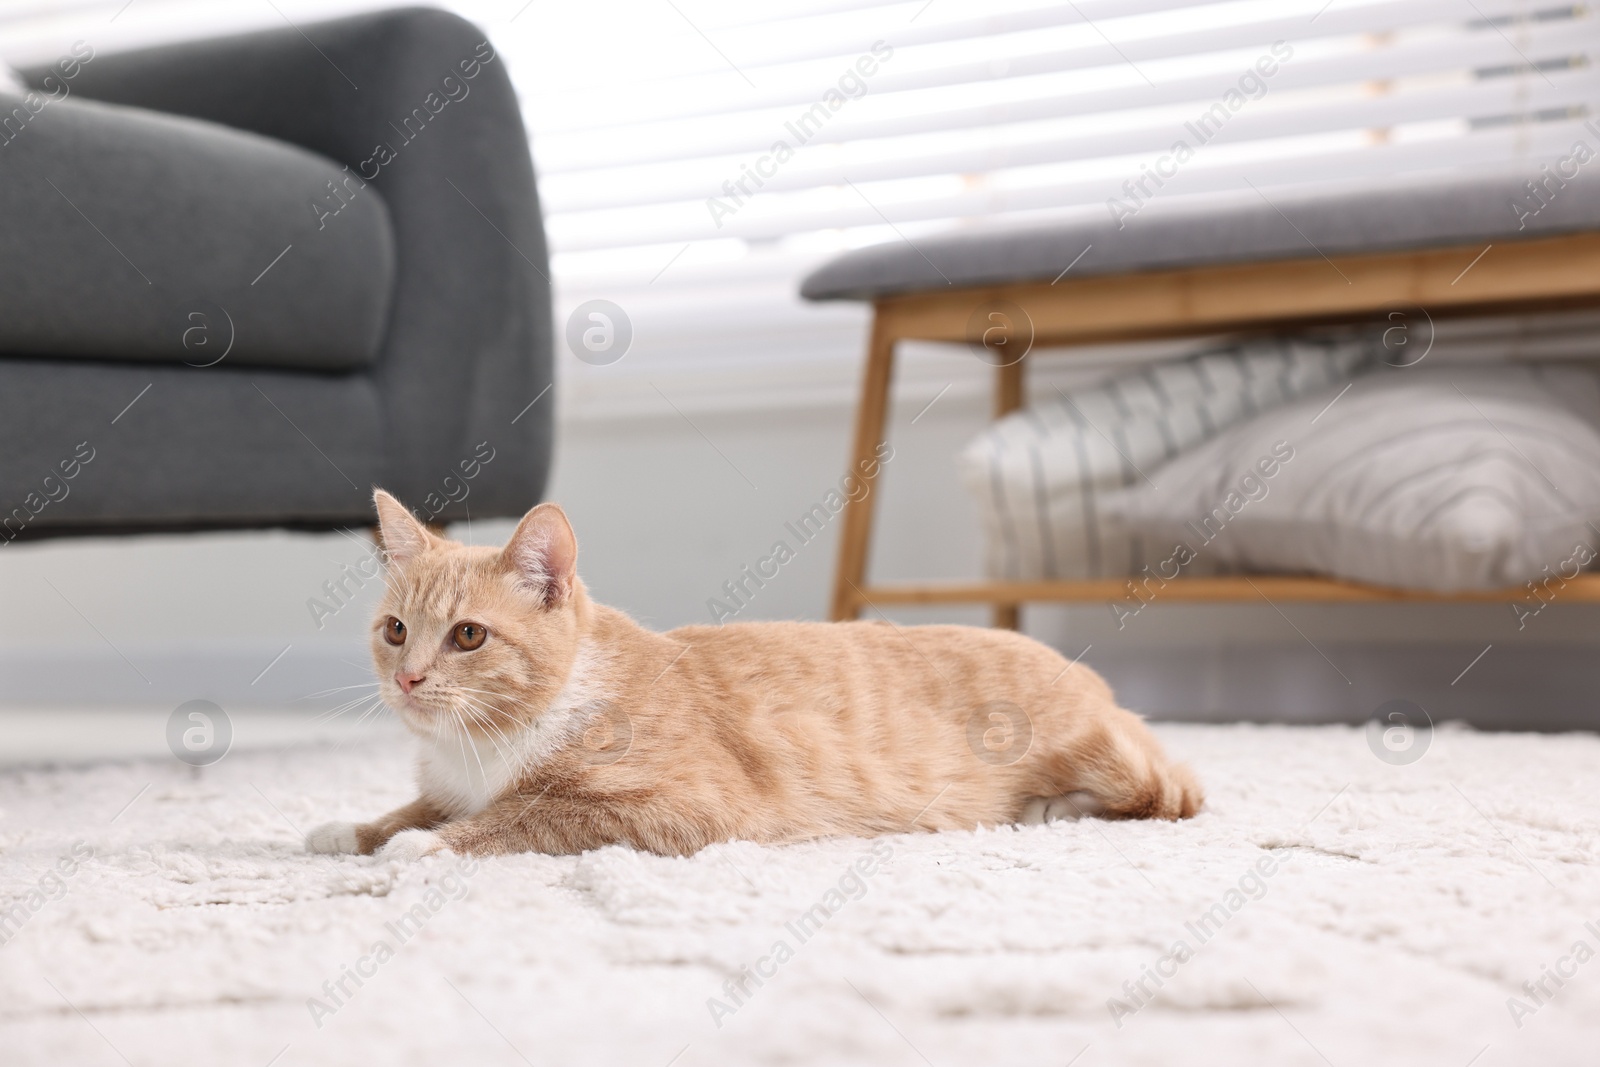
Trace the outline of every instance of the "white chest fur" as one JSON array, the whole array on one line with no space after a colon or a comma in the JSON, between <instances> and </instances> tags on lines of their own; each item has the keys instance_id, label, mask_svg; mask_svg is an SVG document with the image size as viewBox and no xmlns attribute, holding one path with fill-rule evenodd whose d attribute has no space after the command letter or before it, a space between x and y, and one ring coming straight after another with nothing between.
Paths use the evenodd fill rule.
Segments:
<instances>
[{"instance_id":1,"label":"white chest fur","mask_svg":"<svg viewBox=\"0 0 1600 1067\"><path fill-rule=\"evenodd\" d=\"M480 738L454 730L422 743L418 755L419 790L454 818L474 814L515 789L520 779L580 735L597 714L604 697L598 687L597 653L586 643L581 645L566 683L549 708L523 729Z\"/></svg>"}]
</instances>

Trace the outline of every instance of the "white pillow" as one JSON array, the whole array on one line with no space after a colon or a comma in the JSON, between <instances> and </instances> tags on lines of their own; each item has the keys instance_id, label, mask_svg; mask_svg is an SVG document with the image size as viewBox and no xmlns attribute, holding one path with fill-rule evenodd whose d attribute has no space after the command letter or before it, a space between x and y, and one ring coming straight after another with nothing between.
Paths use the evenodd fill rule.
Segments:
<instances>
[{"instance_id":1,"label":"white pillow","mask_svg":"<svg viewBox=\"0 0 1600 1067\"><path fill-rule=\"evenodd\" d=\"M1157 577L1234 571L1309 572L1376 584L1444 592L1512 586L1564 570L1566 578L1594 559L1600 519L1600 377L1593 371L1559 367L1513 366L1463 368L1382 368L1355 380L1343 396L1336 389L1269 411L1218 436L1151 474L1156 485L1141 484L1103 498L1108 523L1151 544Z\"/></svg>"},{"instance_id":2,"label":"white pillow","mask_svg":"<svg viewBox=\"0 0 1600 1067\"><path fill-rule=\"evenodd\" d=\"M1319 339L1269 339L1247 342L1122 374L1091 387L1039 396L1035 403L996 422L963 450L958 461L959 477L978 502L986 532L988 573L1000 579L1021 579L1120 576L1136 571L1145 563L1140 544L1104 527L1097 502L1098 493L1143 481L1143 475L1241 419L1345 379L1378 357L1374 339L1361 334Z\"/></svg>"}]
</instances>

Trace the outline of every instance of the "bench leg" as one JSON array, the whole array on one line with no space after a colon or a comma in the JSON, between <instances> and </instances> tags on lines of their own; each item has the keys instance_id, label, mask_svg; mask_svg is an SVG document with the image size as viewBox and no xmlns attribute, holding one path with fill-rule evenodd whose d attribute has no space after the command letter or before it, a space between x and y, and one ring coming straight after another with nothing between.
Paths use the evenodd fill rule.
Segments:
<instances>
[{"instance_id":1,"label":"bench leg","mask_svg":"<svg viewBox=\"0 0 1600 1067\"><path fill-rule=\"evenodd\" d=\"M998 419L1023 406L1025 401L1024 358L1014 363L996 368L996 374L993 410L994 418ZM1013 603L995 603L992 609L993 627L1014 630L1020 629L1020 605Z\"/></svg>"},{"instance_id":2,"label":"bench leg","mask_svg":"<svg viewBox=\"0 0 1600 1067\"><path fill-rule=\"evenodd\" d=\"M880 316L874 315L855 428L850 473L866 482L866 491L860 498L846 501L830 614L832 621L854 620L859 616L861 605L858 589L864 588L876 501L876 474L875 449L883 441L892 378L895 341ZM865 471L872 471L875 477L867 478Z\"/></svg>"}]
</instances>

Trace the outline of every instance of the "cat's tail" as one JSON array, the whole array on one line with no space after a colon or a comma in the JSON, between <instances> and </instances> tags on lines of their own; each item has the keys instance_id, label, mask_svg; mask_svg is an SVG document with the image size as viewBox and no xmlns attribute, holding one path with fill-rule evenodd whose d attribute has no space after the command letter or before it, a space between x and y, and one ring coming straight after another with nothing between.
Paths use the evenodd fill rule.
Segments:
<instances>
[{"instance_id":1,"label":"cat's tail","mask_svg":"<svg viewBox=\"0 0 1600 1067\"><path fill-rule=\"evenodd\" d=\"M1189 767L1171 760L1140 717L1117 707L1095 715L1086 728L1055 756L1052 777L1060 787L1060 803L1051 803L1049 813L1142 819L1184 819L1197 814L1204 802L1204 793Z\"/></svg>"}]
</instances>

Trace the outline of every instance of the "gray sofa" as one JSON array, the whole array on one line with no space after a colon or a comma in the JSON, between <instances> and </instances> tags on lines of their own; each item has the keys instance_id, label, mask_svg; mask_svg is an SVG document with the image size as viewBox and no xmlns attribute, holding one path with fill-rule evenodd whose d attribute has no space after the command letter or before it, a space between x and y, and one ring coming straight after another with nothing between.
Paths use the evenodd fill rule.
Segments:
<instances>
[{"instance_id":1,"label":"gray sofa","mask_svg":"<svg viewBox=\"0 0 1600 1067\"><path fill-rule=\"evenodd\" d=\"M48 535L277 526L324 528L371 521L371 486L389 488L430 521L520 514L543 494L552 428L550 296L545 242L524 127L504 63L476 27L442 11L412 9L122 54L77 54L23 74L34 94L0 97L0 543Z\"/></svg>"}]
</instances>

